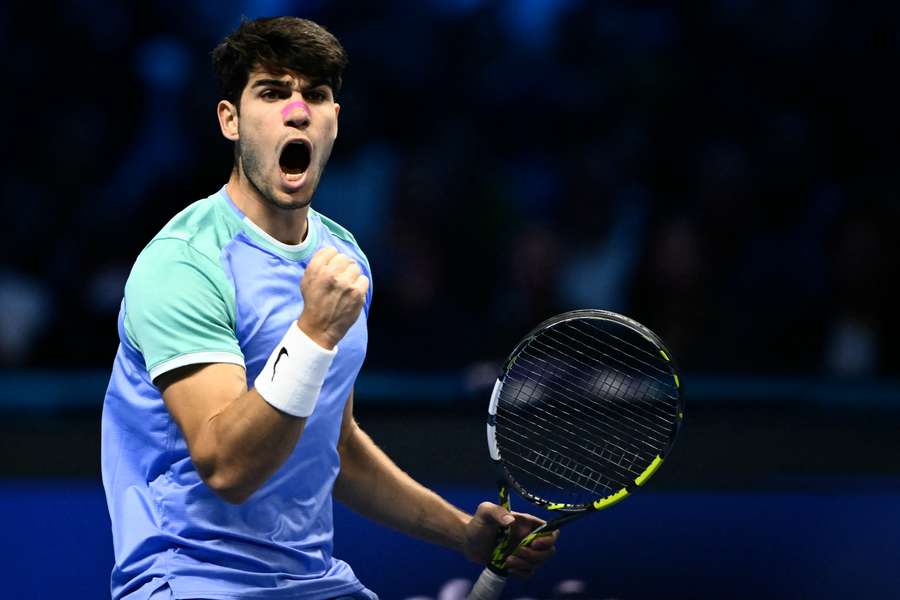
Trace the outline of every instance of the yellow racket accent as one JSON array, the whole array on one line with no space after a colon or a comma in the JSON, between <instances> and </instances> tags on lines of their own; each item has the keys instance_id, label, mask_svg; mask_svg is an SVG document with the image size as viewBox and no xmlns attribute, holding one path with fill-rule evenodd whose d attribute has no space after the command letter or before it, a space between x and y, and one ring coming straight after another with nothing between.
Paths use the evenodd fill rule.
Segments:
<instances>
[{"instance_id":1,"label":"yellow racket accent","mask_svg":"<svg viewBox=\"0 0 900 600\"><path fill-rule=\"evenodd\" d=\"M519 544L519 547L526 546L530 544L534 539L548 535L552 535L553 531L535 531L526 536Z\"/></svg>"},{"instance_id":2,"label":"yellow racket accent","mask_svg":"<svg viewBox=\"0 0 900 600\"><path fill-rule=\"evenodd\" d=\"M644 472L635 479L635 483L639 486L643 485L643 484L649 477L653 475L662 463L663 459L658 454L653 461L644 471Z\"/></svg>"},{"instance_id":3,"label":"yellow racket accent","mask_svg":"<svg viewBox=\"0 0 900 600\"><path fill-rule=\"evenodd\" d=\"M509 552L509 531L506 527L506 534L500 545L495 549L491 561L494 566L501 568ZM593 503L593 509L600 510L606 508L622 500L629 495L629 491L624 487L616 493L601 499ZM658 454L650 465L635 479L635 483L640 486L655 473L664 460ZM534 531L521 540L517 547L527 546L536 538L551 534L553 531ZM562 510L574 505L562 503L554 503L547 506L547 510Z\"/></svg>"},{"instance_id":4,"label":"yellow racket accent","mask_svg":"<svg viewBox=\"0 0 900 600\"><path fill-rule=\"evenodd\" d=\"M606 508L624 499L629 493L626 488L623 488L616 493L596 501L593 504L594 509L599 510Z\"/></svg>"},{"instance_id":5,"label":"yellow racket accent","mask_svg":"<svg viewBox=\"0 0 900 600\"><path fill-rule=\"evenodd\" d=\"M504 569L504 563L506 558L509 553L510 541L510 527L499 527L499 540L492 553L490 565L499 570ZM499 488L499 494L500 506L511 512L511 506L509 490L508 486L502 485Z\"/></svg>"},{"instance_id":6,"label":"yellow racket accent","mask_svg":"<svg viewBox=\"0 0 900 600\"><path fill-rule=\"evenodd\" d=\"M493 551L490 564L497 569L501 570L505 568L504 564L507 557L510 552L508 552L510 544L509 532L509 528L505 528L506 530L504 536Z\"/></svg>"},{"instance_id":7,"label":"yellow racket accent","mask_svg":"<svg viewBox=\"0 0 900 600\"><path fill-rule=\"evenodd\" d=\"M508 487L504 485L499 487L499 493L500 505L508 511L512 510L511 509L510 496Z\"/></svg>"}]
</instances>

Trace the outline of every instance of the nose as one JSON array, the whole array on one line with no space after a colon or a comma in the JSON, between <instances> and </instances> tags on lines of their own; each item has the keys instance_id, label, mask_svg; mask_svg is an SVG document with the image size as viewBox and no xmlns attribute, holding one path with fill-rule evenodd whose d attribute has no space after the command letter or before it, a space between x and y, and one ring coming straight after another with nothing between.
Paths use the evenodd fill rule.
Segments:
<instances>
[{"instance_id":1,"label":"nose","mask_svg":"<svg viewBox=\"0 0 900 600\"><path fill-rule=\"evenodd\" d=\"M310 110L307 104L301 100L297 100L291 102L284 107L281 112L285 124L296 127L303 128L309 125L310 119Z\"/></svg>"}]
</instances>

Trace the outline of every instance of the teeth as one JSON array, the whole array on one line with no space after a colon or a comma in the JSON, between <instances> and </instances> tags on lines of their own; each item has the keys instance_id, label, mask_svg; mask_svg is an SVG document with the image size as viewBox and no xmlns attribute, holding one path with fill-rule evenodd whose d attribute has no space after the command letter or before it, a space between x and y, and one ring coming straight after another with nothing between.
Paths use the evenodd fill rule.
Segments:
<instances>
[{"instance_id":1,"label":"teeth","mask_svg":"<svg viewBox=\"0 0 900 600\"><path fill-rule=\"evenodd\" d=\"M292 184L300 182L304 177L306 173L294 174L290 174L282 171L282 175L285 181Z\"/></svg>"}]
</instances>

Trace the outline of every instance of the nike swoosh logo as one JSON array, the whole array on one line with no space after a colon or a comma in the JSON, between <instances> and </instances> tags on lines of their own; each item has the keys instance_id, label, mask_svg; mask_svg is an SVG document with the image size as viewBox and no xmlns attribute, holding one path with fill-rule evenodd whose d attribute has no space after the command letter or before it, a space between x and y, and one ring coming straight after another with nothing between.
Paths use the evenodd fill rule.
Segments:
<instances>
[{"instance_id":1,"label":"nike swoosh logo","mask_svg":"<svg viewBox=\"0 0 900 600\"><path fill-rule=\"evenodd\" d=\"M288 352L284 346L280 350L275 362L273 366L273 374L271 380L274 381L275 373L279 361L281 360L282 356L289 356Z\"/></svg>"}]
</instances>

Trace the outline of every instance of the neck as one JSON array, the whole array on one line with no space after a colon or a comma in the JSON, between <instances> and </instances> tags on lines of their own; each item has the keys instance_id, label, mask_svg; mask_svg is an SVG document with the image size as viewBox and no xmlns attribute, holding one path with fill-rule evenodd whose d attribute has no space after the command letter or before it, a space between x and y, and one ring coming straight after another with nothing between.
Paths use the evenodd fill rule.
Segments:
<instances>
[{"instance_id":1,"label":"neck","mask_svg":"<svg viewBox=\"0 0 900 600\"><path fill-rule=\"evenodd\" d=\"M306 238L307 228L308 205L297 209L284 209L274 206L262 196L259 190L244 176L235 167L226 186L229 196L241 212L260 228L277 240L283 243L292 245L301 243Z\"/></svg>"}]
</instances>

